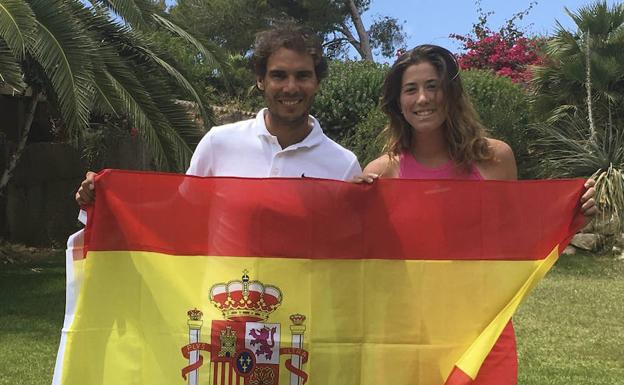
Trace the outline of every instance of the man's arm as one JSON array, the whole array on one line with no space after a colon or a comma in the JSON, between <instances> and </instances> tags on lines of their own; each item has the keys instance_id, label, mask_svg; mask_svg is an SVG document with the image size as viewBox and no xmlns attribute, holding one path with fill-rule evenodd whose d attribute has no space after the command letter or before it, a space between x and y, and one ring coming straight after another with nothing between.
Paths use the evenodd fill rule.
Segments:
<instances>
[{"instance_id":1,"label":"man's arm","mask_svg":"<svg viewBox=\"0 0 624 385\"><path fill-rule=\"evenodd\" d=\"M85 179L81 183L75 197L76 202L80 205L89 205L94 203L95 197L95 180L96 172L88 171L85 176Z\"/></svg>"}]
</instances>

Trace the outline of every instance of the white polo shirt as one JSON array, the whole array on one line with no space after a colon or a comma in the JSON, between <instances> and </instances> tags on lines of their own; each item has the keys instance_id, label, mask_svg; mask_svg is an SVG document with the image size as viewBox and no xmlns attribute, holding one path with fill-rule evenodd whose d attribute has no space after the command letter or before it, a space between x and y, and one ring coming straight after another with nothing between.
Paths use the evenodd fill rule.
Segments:
<instances>
[{"instance_id":1,"label":"white polo shirt","mask_svg":"<svg viewBox=\"0 0 624 385\"><path fill-rule=\"evenodd\" d=\"M279 144L277 138L269 133L265 124L264 116L266 108L257 113L256 118L212 128L202 139L193 154L187 174L199 176L279 177L307 177L346 180L361 173L361 168L355 155L326 136L323 132L317 120L312 117L313 127L309 135L300 142L283 149Z\"/></svg>"}]
</instances>

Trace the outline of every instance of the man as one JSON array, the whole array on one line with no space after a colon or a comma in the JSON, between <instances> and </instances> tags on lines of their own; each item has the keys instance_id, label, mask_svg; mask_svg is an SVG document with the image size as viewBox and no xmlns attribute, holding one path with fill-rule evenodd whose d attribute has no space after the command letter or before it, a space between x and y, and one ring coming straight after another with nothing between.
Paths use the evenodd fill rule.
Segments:
<instances>
[{"instance_id":1,"label":"man","mask_svg":"<svg viewBox=\"0 0 624 385\"><path fill-rule=\"evenodd\" d=\"M256 118L212 128L199 143L193 155L187 174L201 176L280 177L309 177L348 180L362 172L356 156L327 137L323 132L318 122L309 112L321 80L327 74L327 62L323 56L321 43L316 35L300 27L290 24L285 24L257 34L252 61L257 87L263 92L267 107L258 112ZM91 204L95 198L94 181L95 173L89 171L75 196L78 204Z\"/></svg>"}]
</instances>

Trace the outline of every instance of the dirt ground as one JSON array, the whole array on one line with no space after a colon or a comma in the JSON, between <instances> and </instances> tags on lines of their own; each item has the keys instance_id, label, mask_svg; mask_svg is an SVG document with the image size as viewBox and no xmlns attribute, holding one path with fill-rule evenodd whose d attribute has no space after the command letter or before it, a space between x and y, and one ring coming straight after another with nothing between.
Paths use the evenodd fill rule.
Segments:
<instances>
[{"instance_id":1,"label":"dirt ground","mask_svg":"<svg viewBox=\"0 0 624 385\"><path fill-rule=\"evenodd\" d=\"M60 249L31 247L18 244L13 244L0 240L0 267L8 265L19 264L35 264L43 262L59 262L63 260L64 256L64 250Z\"/></svg>"}]
</instances>

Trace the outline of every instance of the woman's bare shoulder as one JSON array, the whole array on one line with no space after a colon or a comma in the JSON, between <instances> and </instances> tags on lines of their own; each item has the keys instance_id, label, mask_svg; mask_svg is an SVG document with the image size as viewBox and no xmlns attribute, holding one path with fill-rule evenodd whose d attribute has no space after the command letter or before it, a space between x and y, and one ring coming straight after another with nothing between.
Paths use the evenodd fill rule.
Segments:
<instances>
[{"instance_id":1,"label":"woman's bare shoulder","mask_svg":"<svg viewBox=\"0 0 624 385\"><path fill-rule=\"evenodd\" d=\"M517 180L517 167L513 151L507 143L503 141L491 138L487 138L488 144L492 150L493 154L492 158L478 163L477 167L485 179L498 180Z\"/></svg>"},{"instance_id":2,"label":"woman's bare shoulder","mask_svg":"<svg viewBox=\"0 0 624 385\"><path fill-rule=\"evenodd\" d=\"M365 174L370 173L379 175L382 178L397 178L399 175L399 163L397 158L392 158L387 154L385 154L372 161L365 167L363 171Z\"/></svg>"}]
</instances>

